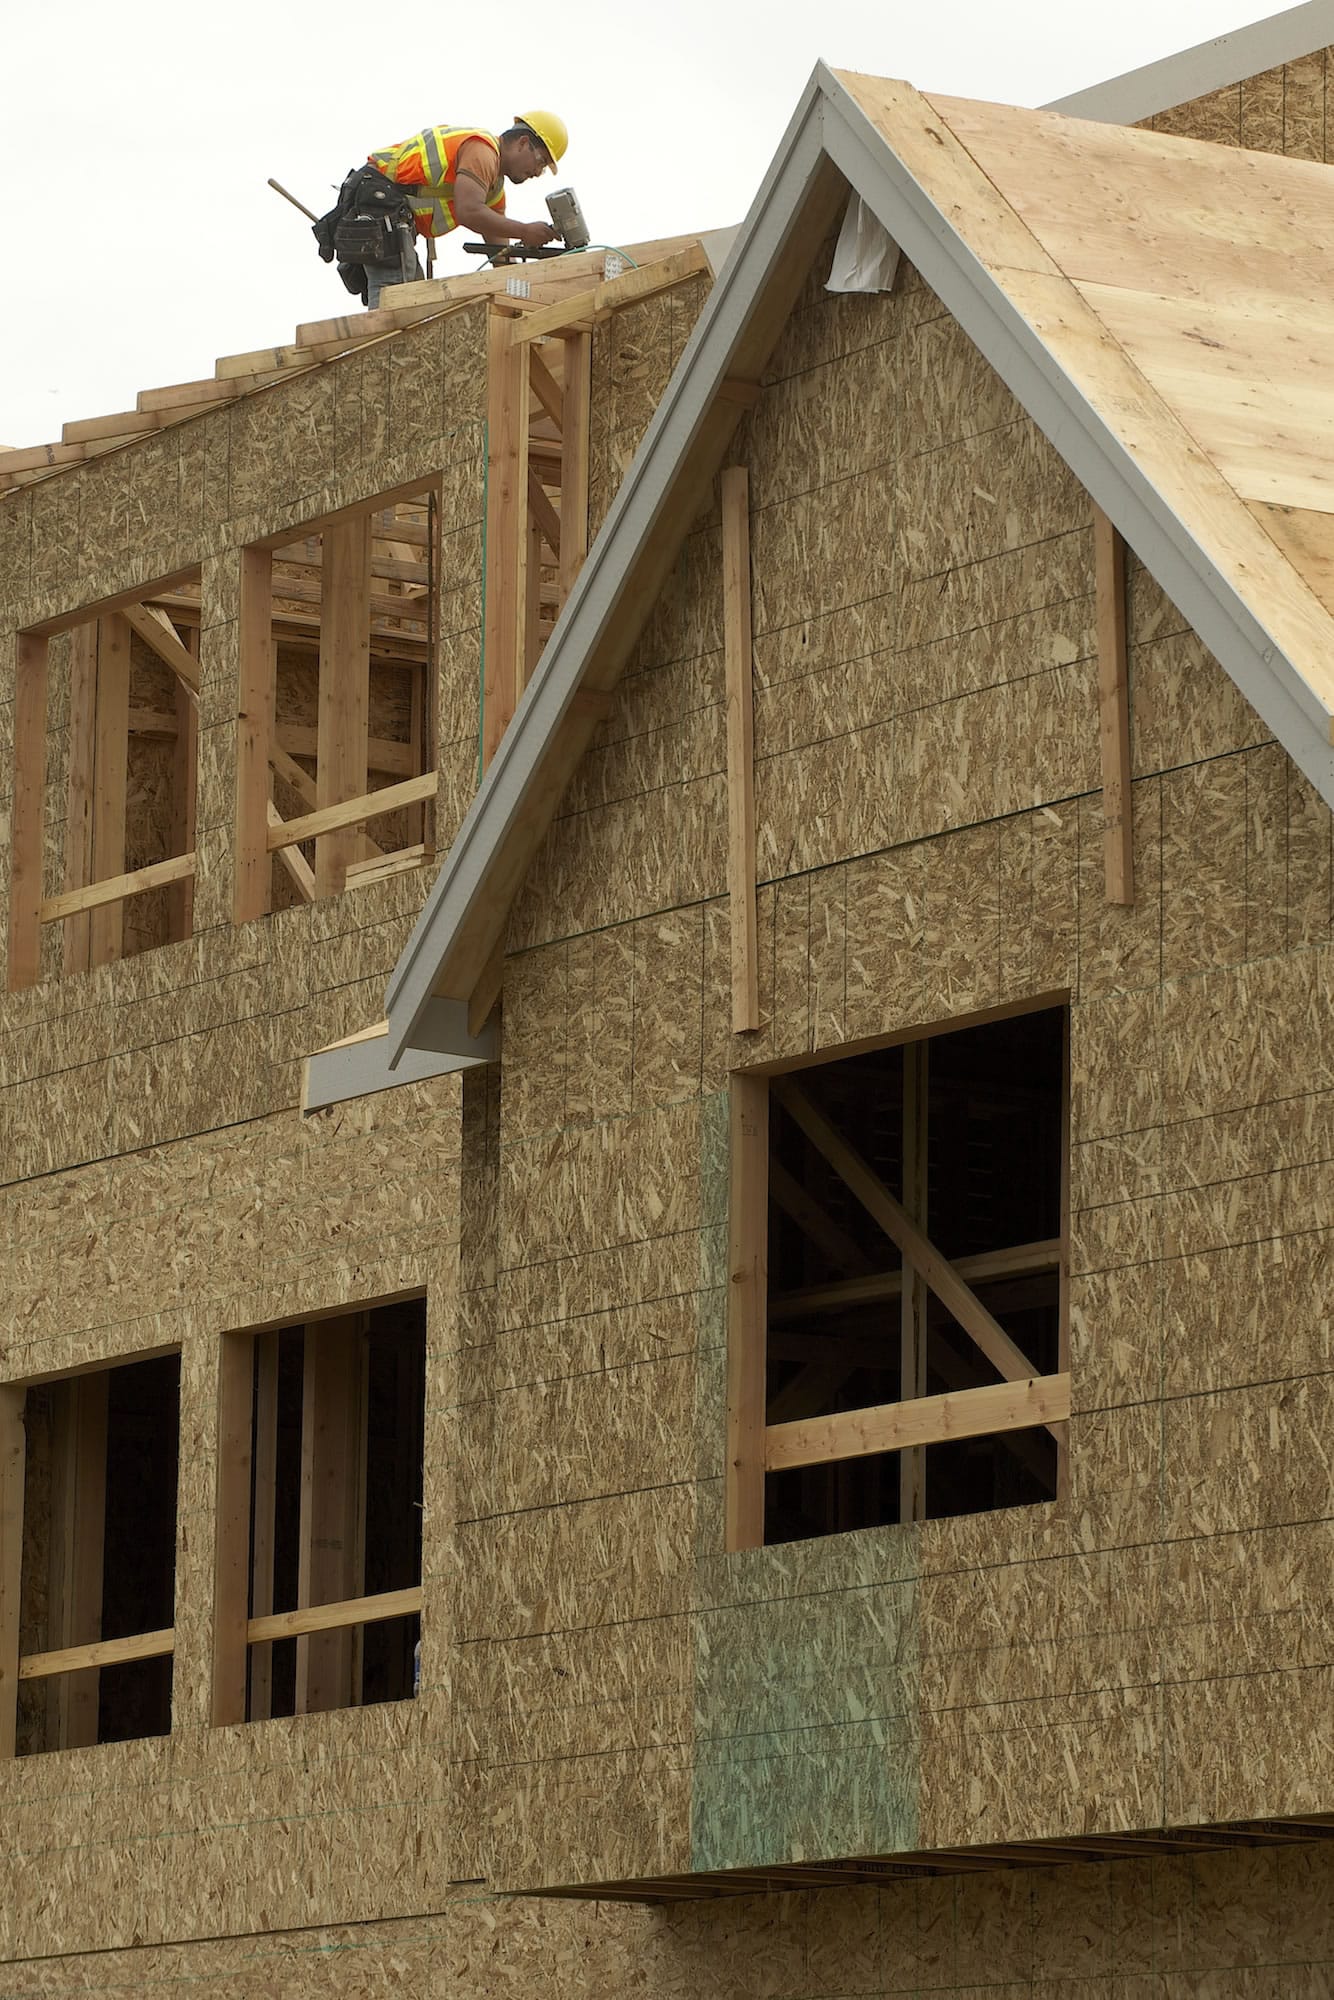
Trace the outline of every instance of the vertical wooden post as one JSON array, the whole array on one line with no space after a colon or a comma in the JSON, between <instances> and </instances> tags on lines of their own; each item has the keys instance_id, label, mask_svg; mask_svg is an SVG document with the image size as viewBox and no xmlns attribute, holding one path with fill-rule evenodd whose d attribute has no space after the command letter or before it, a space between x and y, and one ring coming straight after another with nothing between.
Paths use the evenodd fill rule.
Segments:
<instances>
[{"instance_id":1,"label":"vertical wooden post","mask_svg":"<svg viewBox=\"0 0 1334 2000\"><path fill-rule=\"evenodd\" d=\"M487 488L485 603L484 609L483 766L488 765L517 705L525 647L528 556L527 512L528 504L529 375L527 344L512 341L510 318L499 307L493 307L488 324Z\"/></svg>"},{"instance_id":2,"label":"vertical wooden post","mask_svg":"<svg viewBox=\"0 0 1334 2000\"><path fill-rule=\"evenodd\" d=\"M1133 902L1133 834L1124 550L1123 540L1107 516L1095 506L1093 515L1099 675L1100 741L1103 787L1105 887L1109 902L1126 905Z\"/></svg>"},{"instance_id":3,"label":"vertical wooden post","mask_svg":"<svg viewBox=\"0 0 1334 2000\"><path fill-rule=\"evenodd\" d=\"M102 1370L62 1382L55 1399L50 1551L51 1648L56 1649L92 1642L100 1636L102 1611L109 1371ZM98 1741L99 1669L91 1668L52 1679L49 1696L54 1738L60 1748L88 1747Z\"/></svg>"},{"instance_id":4,"label":"vertical wooden post","mask_svg":"<svg viewBox=\"0 0 1334 2000\"><path fill-rule=\"evenodd\" d=\"M125 872L130 677L131 673L131 627L121 614L101 616L97 624L97 682L94 757L93 830L93 880L103 880ZM100 906L89 913L89 963L94 966L112 962L122 956L124 905L118 902Z\"/></svg>"},{"instance_id":5,"label":"vertical wooden post","mask_svg":"<svg viewBox=\"0 0 1334 2000\"><path fill-rule=\"evenodd\" d=\"M47 677L49 642L45 636L20 632L17 642L8 964L8 989L17 990L33 985L40 976Z\"/></svg>"},{"instance_id":6,"label":"vertical wooden post","mask_svg":"<svg viewBox=\"0 0 1334 2000\"><path fill-rule=\"evenodd\" d=\"M427 496L428 556L428 635L427 656L421 679L419 727L414 718L415 774L439 768L439 736L442 696L441 673L441 594L443 569L441 493L434 487ZM436 805L430 800L421 802L420 838L430 853L435 849Z\"/></svg>"},{"instance_id":7,"label":"vertical wooden post","mask_svg":"<svg viewBox=\"0 0 1334 2000\"><path fill-rule=\"evenodd\" d=\"M561 525L560 576L560 601L562 606L586 558L588 541L591 383L591 334L582 332L565 336L562 413L560 513Z\"/></svg>"},{"instance_id":8,"label":"vertical wooden post","mask_svg":"<svg viewBox=\"0 0 1334 2000\"><path fill-rule=\"evenodd\" d=\"M539 661L544 643L541 627L541 596L543 537L534 515L530 509L527 518L526 598L524 612L524 643L518 694L526 687Z\"/></svg>"},{"instance_id":9,"label":"vertical wooden post","mask_svg":"<svg viewBox=\"0 0 1334 2000\"><path fill-rule=\"evenodd\" d=\"M364 1315L353 1315L307 1327L305 1332L298 1600L300 1608L362 1595L360 1550L362 1499L359 1480L365 1419L361 1396ZM351 1629L298 1636L296 1663L296 1712L305 1714L346 1706L353 1700L355 1651Z\"/></svg>"},{"instance_id":10,"label":"vertical wooden post","mask_svg":"<svg viewBox=\"0 0 1334 2000\"><path fill-rule=\"evenodd\" d=\"M924 1234L928 1227L927 1195L929 1042L922 1041L903 1048L903 1208ZM928 1292L925 1282L908 1257L904 1255L900 1315L901 1399L919 1398L927 1392L927 1326ZM925 1518L925 1447L909 1447L899 1452L900 1522L915 1521Z\"/></svg>"},{"instance_id":11,"label":"vertical wooden post","mask_svg":"<svg viewBox=\"0 0 1334 2000\"><path fill-rule=\"evenodd\" d=\"M727 1419L727 1461L725 1487L726 1546L730 1551L760 1546L764 1538L767 1301L767 1235L769 1155L769 1087L767 1077L733 1073L730 1098Z\"/></svg>"},{"instance_id":12,"label":"vertical wooden post","mask_svg":"<svg viewBox=\"0 0 1334 2000\"><path fill-rule=\"evenodd\" d=\"M275 1332L257 1336L255 1361L254 1490L251 1542L251 1616L269 1615L273 1609L276 1514L279 1339ZM272 1686L272 1641L256 1644L250 1663L250 1719L265 1720L271 1716Z\"/></svg>"},{"instance_id":13,"label":"vertical wooden post","mask_svg":"<svg viewBox=\"0 0 1334 2000\"><path fill-rule=\"evenodd\" d=\"M88 886L94 879L94 808L97 683L97 621L86 621L69 633L69 714L65 886L70 889ZM82 912L64 920L63 961L66 974L88 969L90 913Z\"/></svg>"},{"instance_id":14,"label":"vertical wooden post","mask_svg":"<svg viewBox=\"0 0 1334 2000\"><path fill-rule=\"evenodd\" d=\"M1070 1368L1070 1264L1071 1120L1072 1106L1071 1083L1071 1018L1067 1007L1063 1028L1061 1117L1060 1208L1060 1261L1058 1275L1058 1373L1068 1373ZM1066 1501L1070 1494L1069 1420L1051 1426L1057 1445L1057 1497Z\"/></svg>"},{"instance_id":15,"label":"vertical wooden post","mask_svg":"<svg viewBox=\"0 0 1334 2000\"><path fill-rule=\"evenodd\" d=\"M196 843L198 736L198 704L181 680L174 678L174 700L177 730L172 762L171 827L171 852L178 855L194 851ZM187 878L167 888L168 938L174 942L190 938L193 928L194 880ZM200 637L198 628L190 628L185 637L186 648L197 662L199 657Z\"/></svg>"},{"instance_id":16,"label":"vertical wooden post","mask_svg":"<svg viewBox=\"0 0 1334 2000\"><path fill-rule=\"evenodd\" d=\"M366 1563L366 1503L369 1445L368 1427L370 1386L369 1317L363 1314L357 1316L356 1325L359 1336L354 1354L355 1388L354 1424L356 1449L354 1486L349 1505L350 1557L347 1572L349 1594L365 1593ZM352 1629L351 1700L359 1705L363 1699L364 1627L359 1626Z\"/></svg>"},{"instance_id":17,"label":"vertical wooden post","mask_svg":"<svg viewBox=\"0 0 1334 2000\"><path fill-rule=\"evenodd\" d=\"M0 1760L14 1757L16 1749L16 1737L25 1469L24 1388L5 1384L0 1389Z\"/></svg>"},{"instance_id":18,"label":"vertical wooden post","mask_svg":"<svg viewBox=\"0 0 1334 2000\"><path fill-rule=\"evenodd\" d=\"M732 1032L751 1033L759 1029L752 685L751 577L749 531L749 476L745 467L725 469L721 480L724 602L724 645L727 721L728 797L728 867L732 984Z\"/></svg>"},{"instance_id":19,"label":"vertical wooden post","mask_svg":"<svg viewBox=\"0 0 1334 2000\"><path fill-rule=\"evenodd\" d=\"M247 1626L249 1611L249 1521L251 1500L253 1347L245 1335L225 1334L220 1345L217 1450L217 1505L214 1594L212 1722L216 1725L241 1723L246 1719Z\"/></svg>"},{"instance_id":20,"label":"vertical wooden post","mask_svg":"<svg viewBox=\"0 0 1334 2000\"><path fill-rule=\"evenodd\" d=\"M429 688L433 688L435 683L434 667L435 647L428 645L428 659L424 667L409 668L409 739L412 775L417 775L433 767L426 760L426 718ZM407 822L416 838L422 841L426 839L427 812L426 803L410 809Z\"/></svg>"},{"instance_id":21,"label":"vertical wooden post","mask_svg":"<svg viewBox=\"0 0 1334 2000\"><path fill-rule=\"evenodd\" d=\"M274 729L275 661L272 627L272 558L268 549L248 548L241 552L237 756L237 812L235 838L233 905L236 923L267 914L271 901L272 869L267 842L270 789L270 756Z\"/></svg>"},{"instance_id":22,"label":"vertical wooden post","mask_svg":"<svg viewBox=\"0 0 1334 2000\"><path fill-rule=\"evenodd\" d=\"M368 787L367 754L369 719L370 582L372 517L367 513L328 527L323 538L316 789L318 808L364 795ZM347 866L357 858L361 829L349 828L319 836L315 843L316 894L323 898L345 888Z\"/></svg>"}]
</instances>

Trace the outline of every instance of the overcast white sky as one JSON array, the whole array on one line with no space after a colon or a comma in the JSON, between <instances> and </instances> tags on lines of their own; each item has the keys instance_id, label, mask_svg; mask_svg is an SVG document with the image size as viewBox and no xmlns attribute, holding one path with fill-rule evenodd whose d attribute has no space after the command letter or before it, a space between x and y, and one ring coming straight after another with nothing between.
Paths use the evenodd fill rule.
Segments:
<instances>
[{"instance_id":1,"label":"overcast white sky","mask_svg":"<svg viewBox=\"0 0 1334 2000\"><path fill-rule=\"evenodd\" d=\"M576 187L596 241L623 243L733 223L743 216L816 59L962 95L1035 105L1275 12L1261 0L1120 0L1110 8L1053 0L677 0L651 11L620 0L513 0L482 13L472 42L454 8L368 6L364 0L237 0L213 9L189 0L70 0L44 6L5 0L0 15L5 74L6 258L0 341L0 445L56 441L65 421L133 408L137 390L211 375L217 356L291 341L296 323L338 314L352 306L331 268L320 263L307 223L265 184L271 174L319 213L351 163L429 122L474 122L497 131L532 103L559 110L573 135L559 179ZM517 216L546 214L532 183L509 198ZM438 274L471 267L457 242L444 248Z\"/></svg>"}]
</instances>

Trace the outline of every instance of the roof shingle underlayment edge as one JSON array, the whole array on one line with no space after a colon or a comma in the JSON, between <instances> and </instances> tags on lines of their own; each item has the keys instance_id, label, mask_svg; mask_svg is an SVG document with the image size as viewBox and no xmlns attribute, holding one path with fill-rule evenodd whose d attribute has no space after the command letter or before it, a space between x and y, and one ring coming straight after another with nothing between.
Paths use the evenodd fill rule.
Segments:
<instances>
[{"instance_id":1,"label":"roof shingle underlayment edge","mask_svg":"<svg viewBox=\"0 0 1334 2000\"><path fill-rule=\"evenodd\" d=\"M613 686L741 413L720 394L728 380L757 378L846 185L861 196L1199 634L1321 795L1333 804L1334 619L1106 328L1101 359L1117 378L1109 408L1127 388L1135 406L1131 423L1109 421L1078 377L1078 338L1097 322L1085 299L990 177L949 125L950 112L905 85L841 75L819 64L636 456L389 982L386 1034L370 1044L362 1090L405 1079L399 1066L410 1050L434 1050L441 1072L486 1058L490 1049L466 1036L467 1003L567 781L596 724L578 696ZM1084 125L1102 147L1167 147L1171 169L1216 178L1217 147ZM1043 334L1005 290L1020 268L1059 294L1069 310ZM1176 463L1212 504L1210 548L1160 489ZM1054 147L1082 128L1046 113L1005 111L998 117L1025 120ZM1265 164L1275 176L1330 171L1278 158ZM994 107L953 107L982 121ZM986 261L988 232L1000 251ZM1334 254L1326 293L1334 302Z\"/></svg>"}]
</instances>

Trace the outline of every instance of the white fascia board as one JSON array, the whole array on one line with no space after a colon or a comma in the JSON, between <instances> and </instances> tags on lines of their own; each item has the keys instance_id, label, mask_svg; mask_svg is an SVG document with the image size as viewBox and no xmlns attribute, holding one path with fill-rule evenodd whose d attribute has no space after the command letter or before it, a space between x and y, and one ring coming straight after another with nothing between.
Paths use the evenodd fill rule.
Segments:
<instances>
[{"instance_id":1,"label":"white fascia board","mask_svg":"<svg viewBox=\"0 0 1334 2000\"><path fill-rule=\"evenodd\" d=\"M828 75L824 139L834 160L1084 486L1164 589L1326 802L1334 806L1334 760L1330 714L1305 679L1226 578L1205 557L1193 535L1064 371L984 266L906 169L838 79Z\"/></svg>"},{"instance_id":2,"label":"white fascia board","mask_svg":"<svg viewBox=\"0 0 1334 2000\"><path fill-rule=\"evenodd\" d=\"M443 864L386 989L387 1059L392 1068L417 1041L418 1023L429 1003L449 943L486 890L487 866L507 832L519 820L540 777L543 754L579 690L584 663L613 621L637 552L652 535L682 466L725 380L735 350L826 157L821 134L824 89L819 68L806 90L692 334L526 689Z\"/></svg>"},{"instance_id":3,"label":"white fascia board","mask_svg":"<svg viewBox=\"0 0 1334 2000\"><path fill-rule=\"evenodd\" d=\"M1334 0L1307 0L1302 4L1049 103L1042 108L1090 121L1129 125L1296 60L1334 43Z\"/></svg>"}]
</instances>

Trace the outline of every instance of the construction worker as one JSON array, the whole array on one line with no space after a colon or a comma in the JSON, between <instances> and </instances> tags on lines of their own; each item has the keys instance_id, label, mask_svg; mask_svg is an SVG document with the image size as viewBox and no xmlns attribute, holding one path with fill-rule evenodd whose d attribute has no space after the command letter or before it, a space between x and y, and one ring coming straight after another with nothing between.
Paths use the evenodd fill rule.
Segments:
<instances>
[{"instance_id":1,"label":"construction worker","mask_svg":"<svg viewBox=\"0 0 1334 2000\"><path fill-rule=\"evenodd\" d=\"M433 241L459 227L489 243L517 242L532 248L545 246L559 234L549 222L515 222L505 215L505 182L520 184L556 166L566 151L568 136L564 122L551 111L533 110L517 116L512 126L498 137L480 128L429 126L402 143L371 152L366 166L352 170L343 182L337 206L313 226L323 260L337 262L344 284L374 309L384 288L422 276L415 246L417 236Z\"/></svg>"}]
</instances>

